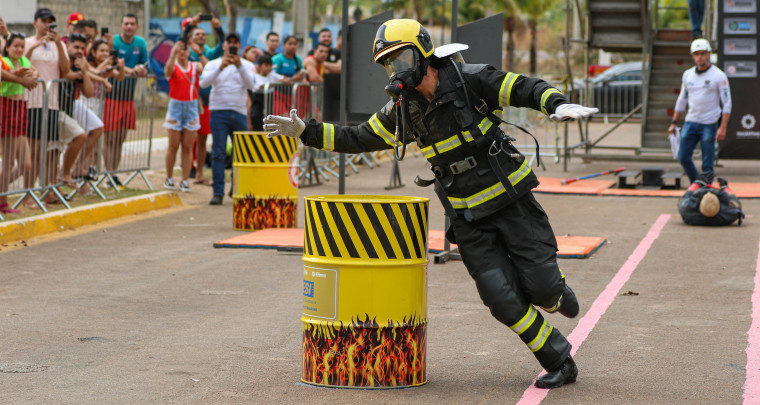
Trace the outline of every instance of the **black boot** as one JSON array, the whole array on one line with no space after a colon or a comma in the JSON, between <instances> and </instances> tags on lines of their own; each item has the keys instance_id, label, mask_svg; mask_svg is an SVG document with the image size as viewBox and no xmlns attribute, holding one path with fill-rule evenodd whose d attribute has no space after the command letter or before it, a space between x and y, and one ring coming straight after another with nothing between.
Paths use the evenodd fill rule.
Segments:
<instances>
[{"instance_id":1,"label":"black boot","mask_svg":"<svg viewBox=\"0 0 760 405\"><path fill-rule=\"evenodd\" d=\"M535 386L539 388L557 388L563 385L575 382L578 374L578 369L572 357L568 355L567 359L562 364L557 370L548 373L538 378L535 383Z\"/></svg>"},{"instance_id":2,"label":"black boot","mask_svg":"<svg viewBox=\"0 0 760 405\"><path fill-rule=\"evenodd\" d=\"M563 294L561 298L561 305L557 311L568 318L573 318L577 316L579 312L579 304L577 298L571 288L566 284L564 290Z\"/></svg>"}]
</instances>

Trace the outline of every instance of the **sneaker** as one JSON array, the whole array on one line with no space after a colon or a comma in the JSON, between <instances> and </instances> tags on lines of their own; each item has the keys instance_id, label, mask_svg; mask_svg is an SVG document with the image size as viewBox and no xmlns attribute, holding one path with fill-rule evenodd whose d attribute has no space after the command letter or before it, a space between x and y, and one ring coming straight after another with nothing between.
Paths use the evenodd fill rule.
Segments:
<instances>
[{"instance_id":1,"label":"sneaker","mask_svg":"<svg viewBox=\"0 0 760 405\"><path fill-rule=\"evenodd\" d=\"M187 180L182 180L180 183L180 191L183 192L191 192L191 189Z\"/></svg>"},{"instance_id":2,"label":"sneaker","mask_svg":"<svg viewBox=\"0 0 760 405\"><path fill-rule=\"evenodd\" d=\"M113 177L112 175L113 180L117 187L119 187L120 190L125 188L118 177L114 175Z\"/></svg>"},{"instance_id":3,"label":"sneaker","mask_svg":"<svg viewBox=\"0 0 760 405\"><path fill-rule=\"evenodd\" d=\"M164 184L164 187L165 189L174 190L176 189L175 185L173 181L173 178L167 178Z\"/></svg>"},{"instance_id":4,"label":"sneaker","mask_svg":"<svg viewBox=\"0 0 760 405\"><path fill-rule=\"evenodd\" d=\"M222 205L223 196L219 195L214 195L210 201L209 204L212 205Z\"/></svg>"},{"instance_id":5,"label":"sneaker","mask_svg":"<svg viewBox=\"0 0 760 405\"><path fill-rule=\"evenodd\" d=\"M98 180L97 171L95 167L94 166L90 166L87 174L85 177L86 180L95 181L97 181Z\"/></svg>"}]
</instances>

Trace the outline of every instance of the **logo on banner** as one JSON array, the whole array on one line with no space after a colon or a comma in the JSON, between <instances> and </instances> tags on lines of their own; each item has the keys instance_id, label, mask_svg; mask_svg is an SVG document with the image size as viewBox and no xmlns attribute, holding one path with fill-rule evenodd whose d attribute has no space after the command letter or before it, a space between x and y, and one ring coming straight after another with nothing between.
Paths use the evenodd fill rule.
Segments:
<instances>
[{"instance_id":1,"label":"logo on banner","mask_svg":"<svg viewBox=\"0 0 760 405\"><path fill-rule=\"evenodd\" d=\"M749 130L755 127L756 123L756 119L753 115L749 114L745 114L742 118L741 120L741 124L744 129Z\"/></svg>"}]
</instances>

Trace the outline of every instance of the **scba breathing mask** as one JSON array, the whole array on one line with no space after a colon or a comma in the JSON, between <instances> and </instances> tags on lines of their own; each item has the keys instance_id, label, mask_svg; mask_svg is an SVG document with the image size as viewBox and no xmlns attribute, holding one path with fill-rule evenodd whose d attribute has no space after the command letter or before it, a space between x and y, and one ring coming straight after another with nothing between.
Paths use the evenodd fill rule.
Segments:
<instances>
[{"instance_id":1,"label":"scba breathing mask","mask_svg":"<svg viewBox=\"0 0 760 405\"><path fill-rule=\"evenodd\" d=\"M409 46L389 53L381 58L382 64L389 77L389 83L385 88L386 92L392 99L397 100L402 94L406 94L420 84L423 78L426 73L429 62L426 58L421 58L419 52L416 48Z\"/></svg>"}]
</instances>

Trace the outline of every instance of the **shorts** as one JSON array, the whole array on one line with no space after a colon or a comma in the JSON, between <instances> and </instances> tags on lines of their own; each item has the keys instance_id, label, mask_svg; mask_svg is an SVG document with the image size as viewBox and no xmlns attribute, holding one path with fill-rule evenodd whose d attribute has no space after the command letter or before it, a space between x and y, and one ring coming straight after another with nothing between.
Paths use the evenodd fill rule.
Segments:
<instances>
[{"instance_id":1,"label":"shorts","mask_svg":"<svg viewBox=\"0 0 760 405\"><path fill-rule=\"evenodd\" d=\"M85 134L84 130L70 115L63 113L59 113L59 121L61 129L59 140L48 142L48 150L64 150L66 145L72 142L72 140L78 136Z\"/></svg>"},{"instance_id":2,"label":"shorts","mask_svg":"<svg viewBox=\"0 0 760 405\"><path fill-rule=\"evenodd\" d=\"M59 129L58 121L59 110L47 110L47 128L46 132L42 129L43 108L31 108L27 110L27 134L30 139L37 140L59 141Z\"/></svg>"},{"instance_id":3,"label":"shorts","mask_svg":"<svg viewBox=\"0 0 760 405\"><path fill-rule=\"evenodd\" d=\"M197 100L189 101L181 101L173 99L170 99L165 120L163 126L165 128L177 131L181 131L185 129L192 131L198 130L200 128L199 119L199 105Z\"/></svg>"},{"instance_id":4,"label":"shorts","mask_svg":"<svg viewBox=\"0 0 760 405\"><path fill-rule=\"evenodd\" d=\"M208 135L211 133L210 124L210 110L208 105L203 105L203 112L199 115L200 123L200 128L198 131L198 135Z\"/></svg>"},{"instance_id":5,"label":"shorts","mask_svg":"<svg viewBox=\"0 0 760 405\"><path fill-rule=\"evenodd\" d=\"M105 130L110 132L122 129L127 129L134 130L136 127L136 115L134 101L130 100L125 101L106 98L104 106L104 118Z\"/></svg>"},{"instance_id":6,"label":"shorts","mask_svg":"<svg viewBox=\"0 0 760 405\"><path fill-rule=\"evenodd\" d=\"M89 133L94 130L104 127L104 123L93 110L92 111L82 99L76 99L73 104L73 116L79 125L83 128L85 133Z\"/></svg>"},{"instance_id":7,"label":"shorts","mask_svg":"<svg viewBox=\"0 0 760 405\"><path fill-rule=\"evenodd\" d=\"M11 137L26 136L28 123L27 118L27 102L24 100L0 97L0 137Z\"/></svg>"}]
</instances>

